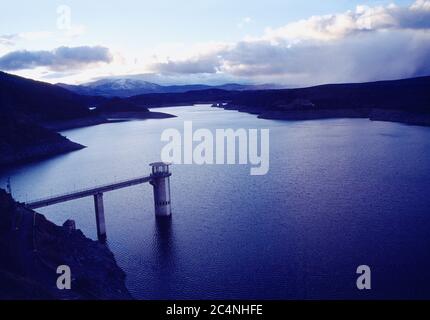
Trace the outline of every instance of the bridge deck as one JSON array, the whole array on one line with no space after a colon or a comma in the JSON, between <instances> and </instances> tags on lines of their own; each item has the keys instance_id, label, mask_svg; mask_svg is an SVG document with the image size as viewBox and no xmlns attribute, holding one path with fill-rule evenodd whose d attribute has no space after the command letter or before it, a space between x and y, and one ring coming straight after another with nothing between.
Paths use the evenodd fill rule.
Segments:
<instances>
[{"instance_id":1,"label":"bridge deck","mask_svg":"<svg viewBox=\"0 0 430 320\"><path fill-rule=\"evenodd\" d=\"M128 180L126 180L110 184L97 186L95 187L72 192L32 201L26 203L26 206L31 209L35 209L59 203L77 199L93 195L127 187L148 182L152 179L151 176L146 176Z\"/></svg>"}]
</instances>

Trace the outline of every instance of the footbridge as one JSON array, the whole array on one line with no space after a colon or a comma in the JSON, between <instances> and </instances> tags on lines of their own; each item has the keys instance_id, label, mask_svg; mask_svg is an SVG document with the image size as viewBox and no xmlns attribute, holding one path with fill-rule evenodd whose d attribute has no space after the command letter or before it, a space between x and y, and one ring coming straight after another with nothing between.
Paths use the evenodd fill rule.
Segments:
<instances>
[{"instance_id":1,"label":"footbridge","mask_svg":"<svg viewBox=\"0 0 430 320\"><path fill-rule=\"evenodd\" d=\"M157 216L171 216L170 185L170 180L169 163L161 162L150 163L152 170L150 175L122 181L113 183L75 191L45 198L30 201L25 204L29 209L36 209L60 203L78 199L91 196L94 198L95 213L98 239L102 241L106 240L106 230L103 199L104 193L149 182L153 187L155 214Z\"/></svg>"}]
</instances>

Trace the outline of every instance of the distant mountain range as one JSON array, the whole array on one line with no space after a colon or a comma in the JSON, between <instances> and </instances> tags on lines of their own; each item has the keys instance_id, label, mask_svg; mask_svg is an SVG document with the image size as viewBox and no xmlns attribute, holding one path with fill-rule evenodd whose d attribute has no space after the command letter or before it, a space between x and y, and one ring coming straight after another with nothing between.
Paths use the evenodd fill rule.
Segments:
<instances>
[{"instance_id":1,"label":"distant mountain range","mask_svg":"<svg viewBox=\"0 0 430 320\"><path fill-rule=\"evenodd\" d=\"M192 91L211 89L234 90L240 91L255 90L278 89L282 88L281 86L272 84L254 85L239 84L233 83L213 86L201 84L179 85L161 85L143 80L128 78L107 78L79 85L74 85L59 83L56 85L81 95L112 97L130 97L136 95L155 93L180 93Z\"/></svg>"}]
</instances>

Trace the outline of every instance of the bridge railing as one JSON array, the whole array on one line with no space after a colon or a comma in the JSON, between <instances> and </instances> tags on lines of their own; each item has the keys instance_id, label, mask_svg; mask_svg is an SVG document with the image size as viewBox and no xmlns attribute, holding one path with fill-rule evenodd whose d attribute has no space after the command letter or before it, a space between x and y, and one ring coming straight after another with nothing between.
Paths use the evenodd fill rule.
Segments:
<instances>
[{"instance_id":1,"label":"bridge railing","mask_svg":"<svg viewBox=\"0 0 430 320\"><path fill-rule=\"evenodd\" d=\"M26 202L26 206L32 207L38 204L52 201L56 199L67 198L76 196L77 198L84 197L100 192L112 191L113 190L125 187L128 185L138 184L147 182L151 180L151 176L143 176L141 177L123 180L121 180L107 184L102 184L95 186L87 188L78 189L73 191L53 195L46 197L35 199Z\"/></svg>"},{"instance_id":2,"label":"bridge railing","mask_svg":"<svg viewBox=\"0 0 430 320\"><path fill-rule=\"evenodd\" d=\"M35 209L60 203L90 196L94 197L94 204L98 238L101 242L106 240L106 228L104 212L103 197L103 193L140 184L150 182L153 187L155 214L158 217L170 217L171 213L170 198L170 182L169 178L171 174L169 171L169 163L161 162L150 163L153 172L149 175L136 178L118 181L112 183L100 185L89 188L85 188L43 198L35 199L24 204L30 209Z\"/></svg>"}]
</instances>

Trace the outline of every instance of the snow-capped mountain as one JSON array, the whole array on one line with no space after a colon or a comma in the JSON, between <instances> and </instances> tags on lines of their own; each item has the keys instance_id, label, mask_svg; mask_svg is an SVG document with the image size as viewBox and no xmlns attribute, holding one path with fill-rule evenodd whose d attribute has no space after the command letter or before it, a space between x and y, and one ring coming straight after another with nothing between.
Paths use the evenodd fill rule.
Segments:
<instances>
[{"instance_id":1,"label":"snow-capped mountain","mask_svg":"<svg viewBox=\"0 0 430 320\"><path fill-rule=\"evenodd\" d=\"M180 85L161 85L143 80L128 78L107 78L79 85L73 85L58 83L57 85L82 95L90 95L111 97L115 96L120 97L128 97L136 95L152 93L176 93L197 90L211 89L212 88L227 90L237 90L241 91L248 90L277 89L281 87L269 84L259 85L231 84L226 84L214 86L200 84Z\"/></svg>"}]
</instances>

